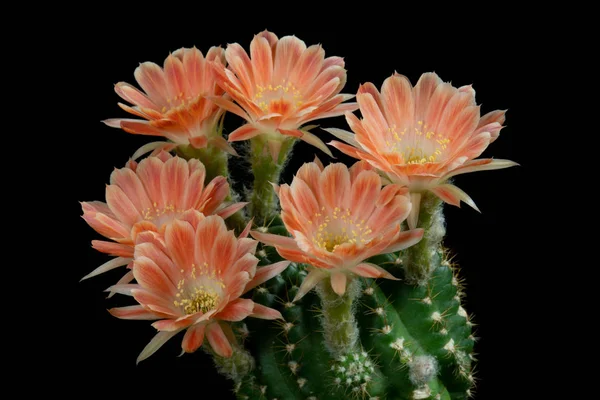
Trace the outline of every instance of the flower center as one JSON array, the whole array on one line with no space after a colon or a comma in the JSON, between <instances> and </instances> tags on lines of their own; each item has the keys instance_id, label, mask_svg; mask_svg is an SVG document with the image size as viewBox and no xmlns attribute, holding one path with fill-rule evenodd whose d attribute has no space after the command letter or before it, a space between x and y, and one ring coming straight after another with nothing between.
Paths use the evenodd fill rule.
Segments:
<instances>
[{"instance_id":1,"label":"flower center","mask_svg":"<svg viewBox=\"0 0 600 400\"><path fill-rule=\"evenodd\" d=\"M312 240L315 245L329 252L334 252L339 245L346 243L365 244L371 240L366 237L373 231L365 224L364 220L358 222L353 219L349 209L341 210L338 206L334 209L332 214L322 217L326 207L322 207L321 212L316 213L317 220L321 221L317 227ZM307 223L313 224L312 220Z\"/></svg>"},{"instance_id":2,"label":"flower center","mask_svg":"<svg viewBox=\"0 0 600 400\"><path fill-rule=\"evenodd\" d=\"M177 285L178 292L176 296L178 300L174 300L174 306L183 308L184 313L188 315L200 312L205 313L216 308L219 304L221 299L222 290L225 286L221 279L217 276L217 271L220 276L220 272L210 268L206 262L199 269L193 263L190 275L190 280L186 285L186 279L182 278ZM182 274L185 271L181 270Z\"/></svg>"},{"instance_id":3,"label":"flower center","mask_svg":"<svg viewBox=\"0 0 600 400\"><path fill-rule=\"evenodd\" d=\"M215 292L201 287L195 289L195 292L188 298L182 298L180 302L175 301L175 305L178 306L183 307L185 313L189 315L199 312L205 313L217 307L219 303L220 299L219 295Z\"/></svg>"},{"instance_id":4,"label":"flower center","mask_svg":"<svg viewBox=\"0 0 600 400\"><path fill-rule=\"evenodd\" d=\"M190 105L198 99L199 95L193 95L185 96L183 92L182 92L175 96L176 97L166 99L167 105L162 107L161 112L165 113L176 108L182 107L186 107Z\"/></svg>"},{"instance_id":5,"label":"flower center","mask_svg":"<svg viewBox=\"0 0 600 400\"><path fill-rule=\"evenodd\" d=\"M428 129L428 126L421 121L417 121L417 126L412 129L406 128L397 133L397 125L392 125L388 129L394 140L387 140L386 143L391 152L399 152L403 159L405 164L424 164L430 162L432 163L437 161L439 157L443 155L446 149L450 139L441 134Z\"/></svg>"},{"instance_id":6,"label":"flower center","mask_svg":"<svg viewBox=\"0 0 600 400\"><path fill-rule=\"evenodd\" d=\"M276 113L284 115L293 108L297 109L303 104L301 92L296 88L292 82L288 82L284 79L282 84L274 86L270 84L264 87L257 84L254 99L255 104L259 106L265 113Z\"/></svg>"},{"instance_id":7,"label":"flower center","mask_svg":"<svg viewBox=\"0 0 600 400\"><path fill-rule=\"evenodd\" d=\"M167 205L161 208L154 202L152 208L147 208L141 212L144 220L151 221L159 228L164 224L169 222L184 212L184 210L176 209L174 205Z\"/></svg>"}]
</instances>

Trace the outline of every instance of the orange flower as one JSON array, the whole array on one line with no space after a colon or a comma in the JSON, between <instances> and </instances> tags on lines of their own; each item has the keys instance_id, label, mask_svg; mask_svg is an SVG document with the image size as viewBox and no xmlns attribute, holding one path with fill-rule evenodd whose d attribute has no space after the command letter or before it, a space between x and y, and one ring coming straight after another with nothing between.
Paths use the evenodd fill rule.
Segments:
<instances>
[{"instance_id":1,"label":"orange flower","mask_svg":"<svg viewBox=\"0 0 600 400\"><path fill-rule=\"evenodd\" d=\"M276 162L283 141L290 137L297 137L331 155L329 150L320 139L308 131L310 127L300 128L303 124L318 119L342 115L345 111L352 111L358 109L356 103L340 104L353 96L339 94L346 82L346 72L343 59L339 57L325 58L325 53L321 45L314 45L307 48L304 42L293 36L287 36L280 39L273 33L265 31L255 36L250 46L250 57L238 43L228 45L225 56L229 65L229 70L220 61L212 64L217 74L217 82L237 103L237 105L224 97L213 100L227 110L244 118L247 123L229 135L229 141L239 141L262 135L266 138L272 157Z\"/></svg>"},{"instance_id":2,"label":"orange flower","mask_svg":"<svg viewBox=\"0 0 600 400\"><path fill-rule=\"evenodd\" d=\"M197 210L207 215L216 214L226 218L245 206L246 203L236 203L229 205L222 203L229 193L229 185L225 177L219 176L215 178L205 187L205 167L200 161L193 159L187 161L179 157L174 157L163 151L159 155L146 158L139 163L132 162L125 168L117 169L111 174L110 183L106 188L106 203L97 201L82 203L83 219L98 233L115 242L95 240L91 242L93 247L102 252L119 257L109 261L87 275L83 279L89 278L107 271L130 263L134 254L134 244L138 233L148 230L162 233L168 223L188 210ZM128 273L121 282L129 282L132 278L132 274Z\"/></svg>"},{"instance_id":3,"label":"orange flower","mask_svg":"<svg viewBox=\"0 0 600 400\"><path fill-rule=\"evenodd\" d=\"M423 230L419 229L401 232L401 223L409 214L411 206L405 190L395 185L389 185L382 189L379 175L363 162L356 163L350 170L343 164L337 163L323 168L319 161L302 165L290 185L286 184L276 188L281 204L283 222L293 238L254 231L250 235L266 244L274 246L282 257L295 262L310 264L313 268L302 283L295 300L301 298L325 277L330 276L333 290L340 295L344 294L348 273L370 278L396 279L381 267L363 261L373 256L402 250L416 243L422 238Z\"/></svg>"},{"instance_id":4,"label":"orange flower","mask_svg":"<svg viewBox=\"0 0 600 400\"><path fill-rule=\"evenodd\" d=\"M155 142L142 147L133 158L156 148L171 149L178 145L191 145L196 148L202 148L210 144L235 155L235 151L220 134L219 121L224 111L208 98L223 96L223 92L216 84L210 63L216 60L224 60L224 50L219 47L212 47L204 58L202 52L195 48L181 48L167 57L164 63L164 69L152 62L144 62L134 71L135 78L145 93L140 92L136 87L124 82L116 83L115 90L119 96L135 106L131 107L119 102L120 107L126 111L146 120L116 118L104 121L108 126L121 128L130 133L166 137L175 143Z\"/></svg>"},{"instance_id":5,"label":"orange flower","mask_svg":"<svg viewBox=\"0 0 600 400\"><path fill-rule=\"evenodd\" d=\"M508 160L492 159L476 159L498 136L505 119L505 111L493 111L480 118L480 110L475 101L475 92L470 85L456 89L449 83L445 83L434 73L425 73L414 88L403 75L395 74L384 82L380 93L372 83L366 83L359 88L357 97L363 120L350 113L346 114L347 122L356 135L337 129L326 129L347 144L335 141L329 143L346 154L366 161L382 172L392 182L407 186L410 190L413 209L408 221L411 228L416 225L422 191L430 191L449 204L459 206L461 200L477 209L471 198L456 186L446 183L449 179L457 175L469 172L507 168L518 164Z\"/></svg>"},{"instance_id":6,"label":"orange flower","mask_svg":"<svg viewBox=\"0 0 600 400\"><path fill-rule=\"evenodd\" d=\"M237 239L232 231L228 231L221 216L205 216L197 211L190 210L177 219L168 224L163 235L149 231L139 234L136 243L133 273L138 284L116 285L108 289L123 294L133 296L139 305L109 309L111 314L119 318L157 320L153 325L159 332L138 356L138 362L149 357L168 340L182 330L186 330L182 345L184 352L194 352L201 346L206 335L213 350L220 356L229 357L233 354L231 343L235 338L228 322L242 320L249 316L266 319L282 318L279 311L255 303L251 300L240 298L246 292L282 272L290 263L285 261L257 268L258 260L254 255L257 242L246 237L250 226Z\"/></svg>"}]
</instances>

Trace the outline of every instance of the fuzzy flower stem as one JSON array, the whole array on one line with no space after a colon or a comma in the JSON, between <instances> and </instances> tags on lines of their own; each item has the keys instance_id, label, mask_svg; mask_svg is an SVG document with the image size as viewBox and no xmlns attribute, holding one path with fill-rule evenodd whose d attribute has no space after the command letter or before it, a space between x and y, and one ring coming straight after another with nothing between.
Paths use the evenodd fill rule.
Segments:
<instances>
[{"instance_id":1,"label":"fuzzy flower stem","mask_svg":"<svg viewBox=\"0 0 600 400\"><path fill-rule=\"evenodd\" d=\"M324 331L325 343L329 351L334 358L359 350L359 331L356 319L354 315L355 307L355 301L361 295L361 283L359 279L353 279L349 281L345 294L341 297L332 290L330 279L325 279L316 286L317 292L321 300L322 312L322 323Z\"/></svg>"},{"instance_id":2,"label":"fuzzy flower stem","mask_svg":"<svg viewBox=\"0 0 600 400\"><path fill-rule=\"evenodd\" d=\"M219 372L236 383L241 382L243 378L253 370L255 365L255 360L249 352L238 344L232 345L233 352L231 358L222 357L214 353L214 352L209 345L203 345L205 352L211 355L216 366Z\"/></svg>"},{"instance_id":3,"label":"fuzzy flower stem","mask_svg":"<svg viewBox=\"0 0 600 400\"><path fill-rule=\"evenodd\" d=\"M224 201L231 201L239 197L233 191L233 186L229 175L228 164L228 154L219 148L212 146L198 149L188 145L177 147L177 154L187 160L194 158L200 160L205 167L206 172L205 185L218 176L225 176L228 180L231 194L226 197ZM244 228L246 224L246 220L242 209L228 218L226 222L229 228L235 229L236 233L240 233Z\"/></svg>"},{"instance_id":4,"label":"fuzzy flower stem","mask_svg":"<svg viewBox=\"0 0 600 400\"><path fill-rule=\"evenodd\" d=\"M422 194L421 200L419 217L417 227L425 229L425 233L421 241L415 245L408 248L402 254L402 262L405 272L405 277L408 283L421 285L425 285L434 271L436 263L436 257L439 257L439 251L442 240L445 234L445 222L443 212L443 202L436 196L428 192Z\"/></svg>"},{"instance_id":5,"label":"fuzzy flower stem","mask_svg":"<svg viewBox=\"0 0 600 400\"><path fill-rule=\"evenodd\" d=\"M274 162L268 148L268 144L262 134L251 139L251 163L254 176L254 183L250 199L249 209L250 215L254 218L257 223L266 225L276 215L277 202L277 198L271 183L279 184L280 175L287 161L289 155L296 141L295 139L286 139L283 141L277 162Z\"/></svg>"}]
</instances>

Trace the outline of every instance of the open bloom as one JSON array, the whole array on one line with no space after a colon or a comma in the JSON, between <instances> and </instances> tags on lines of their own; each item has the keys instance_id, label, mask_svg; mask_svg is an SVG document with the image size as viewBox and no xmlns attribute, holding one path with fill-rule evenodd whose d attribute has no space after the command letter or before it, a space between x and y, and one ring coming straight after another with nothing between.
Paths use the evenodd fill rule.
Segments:
<instances>
[{"instance_id":1,"label":"open bloom","mask_svg":"<svg viewBox=\"0 0 600 400\"><path fill-rule=\"evenodd\" d=\"M229 192L229 185L225 177L218 176L205 186L205 167L200 161L193 159L187 161L179 157L174 157L163 151L156 156L148 157L139 163L131 162L126 168L115 169L110 178L110 184L106 188L106 203L97 201L82 203L83 218L91 227L111 241L93 240L92 244L95 249L118 257L107 262L82 279L85 279L130 263L134 254L134 243L139 232L148 231L163 232L167 223L189 210L198 210L206 215L217 214L225 219L243 207L246 203L223 204ZM134 277L129 272L123 279L128 282Z\"/></svg>"},{"instance_id":2,"label":"open bloom","mask_svg":"<svg viewBox=\"0 0 600 400\"><path fill-rule=\"evenodd\" d=\"M125 82L116 83L115 90L120 97L133 105L133 107L120 103L119 106L127 112L144 119L111 119L104 121L108 126L121 128L130 133L166 137L175 143L156 142L142 147L135 155L140 155L155 148L171 149L177 145L191 145L196 148L202 148L210 144L235 155L234 150L221 135L219 121L224 111L208 98L223 96L223 92L216 83L210 63L216 60L224 61L224 50L219 47L212 47L204 58L202 52L195 48L181 48L167 57L164 63L164 69L152 62L144 62L134 71L135 78L145 93Z\"/></svg>"},{"instance_id":3,"label":"open bloom","mask_svg":"<svg viewBox=\"0 0 600 400\"><path fill-rule=\"evenodd\" d=\"M228 231L222 218L218 216L205 217L197 211L190 211L168 224L164 236L155 232L145 232L139 235L135 249L135 257L133 271L137 284L117 285L110 289L119 293L133 296L139 305L109 309L114 316L125 319L137 319L160 320L152 324L159 331L138 357L138 362L150 356L170 338L185 329L182 347L185 352L194 352L202 345L205 335L214 351L220 356L229 357L233 354L231 343L235 338L228 322L242 320L249 316L266 319L282 318L279 311L255 303L251 300L240 298L247 291L282 272L290 263L285 261L257 268L258 260L254 255L257 242L246 237L249 227L237 239L232 231Z\"/></svg>"},{"instance_id":4,"label":"open bloom","mask_svg":"<svg viewBox=\"0 0 600 400\"><path fill-rule=\"evenodd\" d=\"M459 206L461 200L477 209L471 198L456 186L446 183L453 176L474 171L500 169L516 165L513 161L497 159L475 159L497 138L505 120L505 111L493 111L480 118L480 110L475 101L475 92L470 85L456 88L449 83L445 83L434 73L427 73L422 75L415 87L403 75L395 74L384 81L380 93L372 83L366 83L359 88L357 98L363 118L359 119L351 113L346 114L347 122L355 134L335 129L327 130L348 144L335 141L329 143L348 155L367 161L393 182L409 187L413 208L409 221L411 228L416 225L422 191L430 191L449 204Z\"/></svg>"},{"instance_id":5,"label":"open bloom","mask_svg":"<svg viewBox=\"0 0 600 400\"><path fill-rule=\"evenodd\" d=\"M229 135L229 141L239 141L249 139L258 135L263 135L267 142L273 159L277 161L282 142L287 138L297 137L331 155L329 150L320 139L309 132L309 127L302 129L302 124L319 119L341 115L346 111L352 111L358 109L356 103L340 104L353 96L339 94L346 82L346 72L343 59L339 57L325 58L325 53L321 45L314 45L307 48L303 41L293 36L287 36L280 39L273 33L265 31L253 37L250 47L250 57L238 43L228 45L225 56L229 65L229 69L219 62L212 63L217 75L218 84L236 101L237 105L225 98L215 99L215 102L227 110L244 118L247 123Z\"/></svg>"},{"instance_id":6,"label":"open bloom","mask_svg":"<svg viewBox=\"0 0 600 400\"><path fill-rule=\"evenodd\" d=\"M401 232L401 223L409 214L411 206L405 190L396 185L389 185L382 189L380 176L364 162L357 163L349 169L342 163L332 164L324 168L316 161L302 166L290 185L282 185L277 189L282 209L282 220L293 238L254 231L250 232L253 237L268 245L274 246L282 257L295 262L310 264L313 268L304 280L296 296L296 300L302 297L321 280L330 276L333 290L340 295L344 294L348 273L366 277L396 279L379 266L364 261L370 257L402 250L416 243L422 238L423 230L418 229Z\"/></svg>"}]
</instances>

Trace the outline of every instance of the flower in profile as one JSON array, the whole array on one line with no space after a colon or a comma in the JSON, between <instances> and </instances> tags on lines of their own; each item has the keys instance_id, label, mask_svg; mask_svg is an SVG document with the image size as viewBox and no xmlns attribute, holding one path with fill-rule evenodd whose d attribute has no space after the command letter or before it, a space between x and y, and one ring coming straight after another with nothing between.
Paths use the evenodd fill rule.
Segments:
<instances>
[{"instance_id":1,"label":"flower in profile","mask_svg":"<svg viewBox=\"0 0 600 400\"><path fill-rule=\"evenodd\" d=\"M179 145L190 145L195 148L203 148L208 145L215 146L235 155L235 151L221 135L220 119L225 111L208 98L223 96L223 92L217 84L210 63L216 60L224 61L224 50L219 47L212 47L204 58L202 52L195 48L182 48L169 55L164 62L164 69L152 62L141 63L134 73L135 77L144 92L125 82L116 83L115 91L123 99L134 106L118 103L122 109L142 119L111 119L104 121L108 126L121 128L130 133L165 137L171 140L174 144L163 142L155 142L142 147L136 154L137 156L156 148L171 149Z\"/></svg>"},{"instance_id":2,"label":"flower in profile","mask_svg":"<svg viewBox=\"0 0 600 400\"><path fill-rule=\"evenodd\" d=\"M212 64L217 74L217 82L237 104L226 98L219 98L214 101L227 110L244 118L248 122L229 135L229 141L239 141L262 135L268 144L271 155L276 163L283 141L294 136L314 146L331 155L330 151L319 138L309 132L310 127L301 128L302 124L319 119L341 115L345 112L358 109L356 103L340 103L355 96L339 94L346 82L346 72L343 59L339 57L325 58L325 53L321 45L306 46L303 41L294 36L287 36L280 39L273 33L265 31L253 37L250 47L250 55L237 43L228 45L225 54L229 67L218 61Z\"/></svg>"},{"instance_id":3,"label":"flower in profile","mask_svg":"<svg viewBox=\"0 0 600 400\"><path fill-rule=\"evenodd\" d=\"M205 186L205 166L197 159L185 160L162 151L156 156L148 157L139 163L131 162L126 167L114 170L110 178L110 183L106 188L106 203L98 201L82 203L83 219L96 231L112 241L92 240L92 246L97 250L117 257L99 267L83 278L83 280L107 271L130 263L134 254L134 246L137 235L144 231L163 232L168 223L188 210L197 210L207 215L216 214L226 218L245 206L246 203L225 204L224 200L229 195L229 185L225 177L217 176ZM134 277L129 272L122 280L128 282Z\"/></svg>"},{"instance_id":4,"label":"flower in profile","mask_svg":"<svg viewBox=\"0 0 600 400\"><path fill-rule=\"evenodd\" d=\"M384 269L364 261L373 256L402 250L418 242L423 236L423 229L401 231L401 223L409 214L411 205L404 188L394 185L388 185L382 189L380 176L365 162L357 163L349 169L342 163L331 164L323 168L319 161L302 165L290 185L285 184L276 188L281 204L283 222L292 237L281 236L252 230L251 235L265 244L274 246L282 257L295 262L310 264L312 269L303 282L294 300L301 298L321 280L330 276L332 288L339 295L344 294L348 276L353 274L370 278L396 279Z\"/></svg>"},{"instance_id":5,"label":"flower in profile","mask_svg":"<svg viewBox=\"0 0 600 400\"><path fill-rule=\"evenodd\" d=\"M258 260L254 255L258 242L246 237L250 226L237 239L232 231L228 231L222 218L218 216L205 216L197 211L190 211L167 225L164 234L148 231L140 234L136 243L133 271L137 284L117 285L109 289L133 297L140 305L109 309L113 316L125 319L137 319L158 320L152 324L159 332L138 356L138 362L150 356L168 340L182 330L186 330L182 345L184 352L194 352L202 345L205 335L216 354L225 357L232 356L232 342L236 341L229 323L251 317L270 319L282 318L279 311L255 303L249 299L239 298L246 292L282 272L289 264L289 260L257 268Z\"/></svg>"},{"instance_id":6,"label":"flower in profile","mask_svg":"<svg viewBox=\"0 0 600 400\"><path fill-rule=\"evenodd\" d=\"M357 98L363 120L350 113L345 114L347 121L354 134L336 129L326 129L345 143L334 141L329 143L348 155L366 161L379 170L392 182L407 186L411 194L413 209L408 220L410 227L416 226L422 192L430 191L447 203L458 206L461 200L477 209L472 199L458 187L448 183L449 179L457 175L476 171L499 169L519 165L511 161L499 159L475 159L497 138L505 120L505 111L494 111L480 117L480 109L475 100L475 92L470 85L456 88L449 83L445 83L434 73L427 73L422 75L414 88L405 76L395 74L384 81L380 93L372 83L366 83L359 88Z\"/></svg>"}]
</instances>

